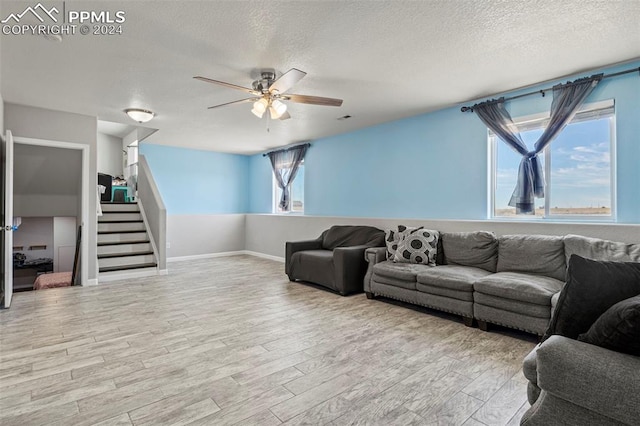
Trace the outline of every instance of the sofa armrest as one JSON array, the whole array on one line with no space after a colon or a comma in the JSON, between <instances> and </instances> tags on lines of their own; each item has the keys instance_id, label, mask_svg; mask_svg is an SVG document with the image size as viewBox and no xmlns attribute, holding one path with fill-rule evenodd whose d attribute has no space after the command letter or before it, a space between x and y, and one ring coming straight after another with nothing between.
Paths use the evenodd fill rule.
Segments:
<instances>
[{"instance_id":1,"label":"sofa armrest","mask_svg":"<svg viewBox=\"0 0 640 426\"><path fill-rule=\"evenodd\" d=\"M373 274L373 266L376 264L386 260L387 254L387 247L375 247L373 248L368 248L365 252L365 258L368 263L367 269L364 280L364 291L370 294L371 290L371 278Z\"/></svg>"},{"instance_id":2,"label":"sofa armrest","mask_svg":"<svg viewBox=\"0 0 640 426\"><path fill-rule=\"evenodd\" d=\"M368 263L372 265L386 260L387 251L386 247L370 247L365 250L365 258Z\"/></svg>"},{"instance_id":3,"label":"sofa armrest","mask_svg":"<svg viewBox=\"0 0 640 426\"><path fill-rule=\"evenodd\" d=\"M339 292L343 295L363 291L363 280L366 270L366 262L364 258L364 254L368 247L367 245L358 245L360 246L338 247L333 250L333 258L336 277L336 286Z\"/></svg>"},{"instance_id":4,"label":"sofa armrest","mask_svg":"<svg viewBox=\"0 0 640 426\"><path fill-rule=\"evenodd\" d=\"M288 276L290 274L290 270L291 258L293 254L300 251L309 250L317 250L322 249L322 240L323 239L319 238L314 240L309 240L290 242L286 242L285 247L285 271Z\"/></svg>"},{"instance_id":5,"label":"sofa armrest","mask_svg":"<svg viewBox=\"0 0 640 426\"><path fill-rule=\"evenodd\" d=\"M555 396L587 409L627 424L634 424L640 416L640 357L624 354L561 336L554 335L540 345L536 353L537 363L537 384L543 390Z\"/></svg>"}]
</instances>

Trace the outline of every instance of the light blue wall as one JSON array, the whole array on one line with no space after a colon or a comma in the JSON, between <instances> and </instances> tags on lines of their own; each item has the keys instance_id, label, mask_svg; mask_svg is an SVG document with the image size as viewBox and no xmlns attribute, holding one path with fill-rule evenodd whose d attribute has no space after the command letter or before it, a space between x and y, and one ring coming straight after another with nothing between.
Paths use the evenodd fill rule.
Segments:
<instances>
[{"instance_id":1,"label":"light blue wall","mask_svg":"<svg viewBox=\"0 0 640 426\"><path fill-rule=\"evenodd\" d=\"M249 184L250 192L248 213L271 213L273 204L272 195L273 197L273 175L269 159L261 154L249 157Z\"/></svg>"},{"instance_id":2,"label":"light blue wall","mask_svg":"<svg viewBox=\"0 0 640 426\"><path fill-rule=\"evenodd\" d=\"M247 156L148 144L142 143L139 151L146 157L167 209L168 214L223 214L247 212L249 201L248 192L249 160Z\"/></svg>"},{"instance_id":3,"label":"light blue wall","mask_svg":"<svg viewBox=\"0 0 640 426\"><path fill-rule=\"evenodd\" d=\"M488 210L487 129L473 113L460 113L460 106L314 141L305 158L305 215L441 219L486 219ZM617 145L618 222L640 224L640 79L637 72L614 78L603 80L586 102L615 98L616 103ZM271 183L268 159L258 155L250 158L250 213L269 213L271 209ZM507 107L513 117L549 111L551 99L549 95L545 97L533 96L509 102ZM639 62L602 70L607 73L640 66ZM537 90L549 87L556 82L549 82L523 91ZM574 77L590 75L582 73Z\"/></svg>"}]
</instances>

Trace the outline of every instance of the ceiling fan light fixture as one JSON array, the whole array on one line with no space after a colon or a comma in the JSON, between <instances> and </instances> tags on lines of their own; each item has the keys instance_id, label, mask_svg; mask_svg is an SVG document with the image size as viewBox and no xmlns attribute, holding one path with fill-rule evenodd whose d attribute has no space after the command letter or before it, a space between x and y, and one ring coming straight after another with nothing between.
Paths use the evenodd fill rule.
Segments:
<instances>
[{"instance_id":1,"label":"ceiling fan light fixture","mask_svg":"<svg viewBox=\"0 0 640 426\"><path fill-rule=\"evenodd\" d=\"M268 101L264 98L262 98L254 103L251 112L259 118L262 118L263 115L266 110L268 105Z\"/></svg>"},{"instance_id":2,"label":"ceiling fan light fixture","mask_svg":"<svg viewBox=\"0 0 640 426\"><path fill-rule=\"evenodd\" d=\"M287 107L286 104L285 104L280 101L276 99L271 104L270 110L271 118L274 119L278 119L287 111Z\"/></svg>"},{"instance_id":3,"label":"ceiling fan light fixture","mask_svg":"<svg viewBox=\"0 0 640 426\"><path fill-rule=\"evenodd\" d=\"M144 123L150 121L155 115L155 113L149 110L142 109L136 108L129 108L124 111L129 117L135 121L140 123Z\"/></svg>"}]
</instances>

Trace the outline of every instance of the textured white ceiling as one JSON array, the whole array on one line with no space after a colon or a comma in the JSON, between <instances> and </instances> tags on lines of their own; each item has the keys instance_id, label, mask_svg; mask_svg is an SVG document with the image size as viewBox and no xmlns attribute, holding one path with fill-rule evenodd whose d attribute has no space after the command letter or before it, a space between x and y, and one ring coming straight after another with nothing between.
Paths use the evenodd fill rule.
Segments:
<instances>
[{"instance_id":1,"label":"textured white ceiling","mask_svg":"<svg viewBox=\"0 0 640 426\"><path fill-rule=\"evenodd\" d=\"M102 120L132 124L122 111L129 106L154 110L158 116L147 125L160 129L147 140L154 143L240 153L252 153L296 142L332 135L437 109L554 78L640 57L640 0L562 0L288 1L66 1L66 9L126 11L122 36L69 35L59 44L38 37L1 35L2 60L1 89L5 101L98 116ZM244 93L191 79L200 75L249 87L256 69L269 67L283 73L294 66L309 74L292 89L293 93L342 98L345 104L339 108L288 103L292 120L267 123L250 114L250 103L209 111L206 107L247 97ZM2 14L23 9L29 2L2 2ZM354 118L342 121L335 120L347 114Z\"/></svg>"},{"instance_id":2,"label":"textured white ceiling","mask_svg":"<svg viewBox=\"0 0 640 426\"><path fill-rule=\"evenodd\" d=\"M99 120L97 124L97 129L98 133L100 133L116 137L121 139L136 129L136 126L125 124Z\"/></svg>"}]
</instances>

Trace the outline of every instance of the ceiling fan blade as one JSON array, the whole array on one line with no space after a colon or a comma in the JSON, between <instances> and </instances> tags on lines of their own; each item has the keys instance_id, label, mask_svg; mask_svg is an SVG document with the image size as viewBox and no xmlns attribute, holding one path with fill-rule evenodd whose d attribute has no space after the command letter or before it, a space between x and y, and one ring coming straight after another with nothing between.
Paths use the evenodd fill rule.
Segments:
<instances>
[{"instance_id":1,"label":"ceiling fan blade","mask_svg":"<svg viewBox=\"0 0 640 426\"><path fill-rule=\"evenodd\" d=\"M284 112L279 118L279 120L286 120L291 118L290 114L288 113L290 112Z\"/></svg>"},{"instance_id":2,"label":"ceiling fan blade","mask_svg":"<svg viewBox=\"0 0 640 426\"><path fill-rule=\"evenodd\" d=\"M292 94L288 94L282 98L298 103L309 104L327 106L341 106L343 102L343 99L330 98L313 96Z\"/></svg>"},{"instance_id":3,"label":"ceiling fan blade","mask_svg":"<svg viewBox=\"0 0 640 426\"><path fill-rule=\"evenodd\" d=\"M271 85L269 88L270 93L276 92L282 94L288 90L305 76L307 72L304 72L295 68L293 68L288 71L282 75L275 81Z\"/></svg>"},{"instance_id":4,"label":"ceiling fan blade","mask_svg":"<svg viewBox=\"0 0 640 426\"><path fill-rule=\"evenodd\" d=\"M216 84L235 89L243 91L252 94L257 95L261 93L252 89L220 81L211 79L209 78L199 76L195 76L194 79L197 79L206 82Z\"/></svg>"},{"instance_id":5,"label":"ceiling fan blade","mask_svg":"<svg viewBox=\"0 0 640 426\"><path fill-rule=\"evenodd\" d=\"M230 102L222 104L209 107L208 108L208 109L212 109L225 106L236 104L251 102L254 102L260 99L262 99L258 97L253 97L255 98L248 98Z\"/></svg>"}]
</instances>

